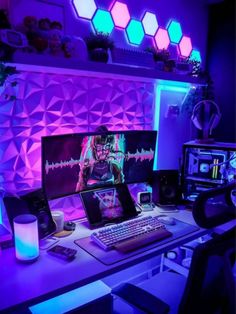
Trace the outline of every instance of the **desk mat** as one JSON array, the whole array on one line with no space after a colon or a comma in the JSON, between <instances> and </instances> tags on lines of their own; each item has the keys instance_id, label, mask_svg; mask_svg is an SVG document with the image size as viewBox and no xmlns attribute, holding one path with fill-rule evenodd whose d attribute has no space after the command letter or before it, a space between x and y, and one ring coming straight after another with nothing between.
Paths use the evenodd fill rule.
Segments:
<instances>
[{"instance_id":1,"label":"desk mat","mask_svg":"<svg viewBox=\"0 0 236 314\"><path fill-rule=\"evenodd\" d=\"M200 229L199 227L191 225L176 219L176 224L171 226L166 226L166 229L173 233L172 236L156 242L151 243L135 250L130 252L123 253L116 250L105 251L102 249L88 237L75 240L75 244L76 244L88 253L104 264L106 265L110 265L131 257L162 245L174 240L185 235L192 233Z\"/></svg>"}]
</instances>

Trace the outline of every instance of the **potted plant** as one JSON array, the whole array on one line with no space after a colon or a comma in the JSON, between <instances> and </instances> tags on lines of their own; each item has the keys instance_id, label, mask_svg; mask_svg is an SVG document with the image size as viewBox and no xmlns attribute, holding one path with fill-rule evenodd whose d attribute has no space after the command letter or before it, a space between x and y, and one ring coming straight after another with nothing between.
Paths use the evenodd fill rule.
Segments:
<instances>
[{"instance_id":1,"label":"potted plant","mask_svg":"<svg viewBox=\"0 0 236 314\"><path fill-rule=\"evenodd\" d=\"M16 68L11 66L6 66L4 63L0 62L0 88L3 87L5 88L1 94L0 92L0 101L2 97L1 96L3 96L4 100L13 100L17 98L13 95L9 95L8 90L9 90L17 85L17 83L15 80L11 81L8 81L8 80L10 76L18 73L16 70ZM9 83L7 86L6 83Z\"/></svg>"},{"instance_id":2,"label":"potted plant","mask_svg":"<svg viewBox=\"0 0 236 314\"><path fill-rule=\"evenodd\" d=\"M179 57L177 61L176 62L176 66L175 70L177 74L182 74L187 75L185 74L192 75L193 65L189 58L188 56L188 58L184 57Z\"/></svg>"},{"instance_id":3,"label":"potted plant","mask_svg":"<svg viewBox=\"0 0 236 314\"><path fill-rule=\"evenodd\" d=\"M169 69L169 63L167 63L171 60L169 60L170 54L168 50L164 49L157 49L153 47L148 47L145 51L149 52L153 54L153 58L156 63L156 68L160 70L163 70L168 71ZM172 66L172 63L171 64Z\"/></svg>"},{"instance_id":4,"label":"potted plant","mask_svg":"<svg viewBox=\"0 0 236 314\"><path fill-rule=\"evenodd\" d=\"M98 33L91 33L90 36L86 37L85 39L85 43L86 43L90 59L90 60L107 63L109 57L108 50L113 48L114 47L114 43L112 39L110 38L109 34L101 32L96 32Z\"/></svg>"}]
</instances>

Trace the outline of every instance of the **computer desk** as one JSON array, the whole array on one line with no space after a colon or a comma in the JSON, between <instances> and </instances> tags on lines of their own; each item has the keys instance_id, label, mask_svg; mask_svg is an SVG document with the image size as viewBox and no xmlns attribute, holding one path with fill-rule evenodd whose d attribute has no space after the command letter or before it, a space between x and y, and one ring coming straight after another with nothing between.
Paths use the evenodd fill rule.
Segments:
<instances>
[{"instance_id":1,"label":"computer desk","mask_svg":"<svg viewBox=\"0 0 236 314\"><path fill-rule=\"evenodd\" d=\"M86 219L83 219L77 223L76 229L70 236L63 238L57 243L77 250L76 258L70 262L66 262L51 256L44 250L40 250L40 256L36 262L29 264L21 263L16 260L14 247L2 250L0 257L0 311L12 312L14 310L18 311L25 308L87 284L103 278L116 272L120 271L156 256L205 234L209 231L200 228L196 231L174 240L171 240L167 243L156 247L111 265L105 265L96 259L74 243L75 239L86 237L90 235L92 231L88 227ZM186 210L179 210L179 212L167 214L187 223L195 225L191 212ZM156 214L160 214L159 209L156 207L153 211L144 213L144 215Z\"/></svg>"}]
</instances>

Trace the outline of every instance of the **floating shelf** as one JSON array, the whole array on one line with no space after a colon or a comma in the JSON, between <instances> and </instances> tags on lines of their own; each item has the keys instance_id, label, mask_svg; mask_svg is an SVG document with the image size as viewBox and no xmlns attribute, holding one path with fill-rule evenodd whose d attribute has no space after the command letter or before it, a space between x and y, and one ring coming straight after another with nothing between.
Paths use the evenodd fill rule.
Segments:
<instances>
[{"instance_id":1,"label":"floating shelf","mask_svg":"<svg viewBox=\"0 0 236 314\"><path fill-rule=\"evenodd\" d=\"M202 81L197 78L192 77L186 74L178 74L171 72L160 71L154 68L141 67L130 65L125 65L119 64L94 62L90 61L85 61L73 58L68 59L61 57L39 54L16 52L13 60L10 65L16 66L17 70L22 71L28 71L44 73L55 73L67 75L88 76L94 77L113 78L152 82L156 80L163 80L183 82L199 85L204 84L204 81Z\"/></svg>"}]
</instances>

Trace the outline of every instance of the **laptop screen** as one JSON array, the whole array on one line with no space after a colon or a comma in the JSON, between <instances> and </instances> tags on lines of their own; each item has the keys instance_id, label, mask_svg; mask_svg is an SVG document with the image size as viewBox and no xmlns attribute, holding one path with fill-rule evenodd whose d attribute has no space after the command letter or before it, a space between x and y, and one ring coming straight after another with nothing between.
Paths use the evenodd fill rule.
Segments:
<instances>
[{"instance_id":1,"label":"laptop screen","mask_svg":"<svg viewBox=\"0 0 236 314\"><path fill-rule=\"evenodd\" d=\"M133 201L129 191L127 185L123 184L119 184L121 185L111 186L80 192L81 199L88 219L91 226L102 226L109 223L114 222L120 222L138 215Z\"/></svg>"}]
</instances>

